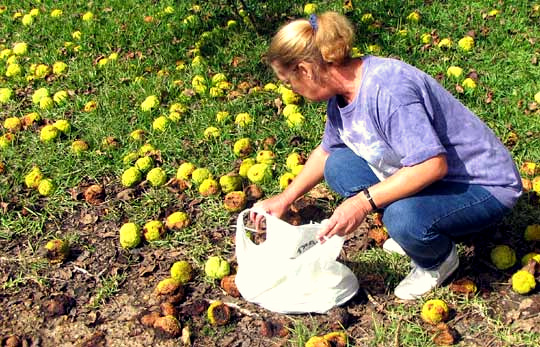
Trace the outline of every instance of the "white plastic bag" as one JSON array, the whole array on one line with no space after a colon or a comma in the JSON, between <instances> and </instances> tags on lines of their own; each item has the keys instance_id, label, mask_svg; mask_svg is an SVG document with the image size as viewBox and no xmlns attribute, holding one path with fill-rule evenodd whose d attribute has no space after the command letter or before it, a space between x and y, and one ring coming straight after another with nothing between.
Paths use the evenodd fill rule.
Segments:
<instances>
[{"instance_id":1,"label":"white plastic bag","mask_svg":"<svg viewBox=\"0 0 540 347\"><path fill-rule=\"evenodd\" d=\"M303 313L310 312L323 313L335 306L341 305L354 296L359 287L357 279L349 268L336 261L344 242L343 238L336 235L322 244L317 241L316 236L321 227L319 223L294 226L280 219L258 211L266 217L266 241L259 245L254 244L247 235L243 216L250 211L245 210L238 215L236 234L236 253L238 264L238 269L235 280L237 287L243 298L274 312L285 313Z\"/></svg>"}]
</instances>

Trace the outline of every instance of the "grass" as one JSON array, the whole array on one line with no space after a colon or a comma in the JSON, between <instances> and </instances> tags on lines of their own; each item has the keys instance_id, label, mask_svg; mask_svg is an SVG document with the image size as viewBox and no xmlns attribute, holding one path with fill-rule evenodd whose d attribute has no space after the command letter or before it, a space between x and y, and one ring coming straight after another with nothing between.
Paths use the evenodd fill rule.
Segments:
<instances>
[{"instance_id":1,"label":"grass","mask_svg":"<svg viewBox=\"0 0 540 347\"><path fill-rule=\"evenodd\" d=\"M23 71L20 76L6 77L8 54L0 59L0 88L9 88L13 94L10 100L0 105L0 123L10 116L22 117L31 112L38 112L43 120L14 134L14 142L0 149L0 163L5 167L0 176L0 246L19 244L21 256L33 256L52 237L68 238L76 247L95 252L98 244L85 244L77 235L78 215L91 207L80 199L74 199L72 192L90 183L100 183L108 188L107 211L99 215L100 222L117 225L130 221L141 225L152 219L162 219L175 210L187 210L192 218L190 226L182 230L168 233L164 240L142 247L184 250L200 269L209 255L234 256L234 246L229 238L218 241L211 239L212 232L234 229L234 221L222 206L222 196L202 197L194 186L179 194L162 187L139 186L130 200L118 200L115 194L121 191L120 176L127 167L122 158L149 142L155 147L154 159L172 179L183 160L209 169L216 178L238 168L239 160L232 152L233 143L239 138L250 137L256 150L263 150L265 138L273 137L276 142L269 147L278 155L272 180L261 185L267 197L280 192L278 177L286 171L285 158L293 150L307 155L319 142L324 126L325 103L300 103L307 123L295 128L288 127L274 103L280 94L260 90L267 82L278 82L262 59L272 33L289 18L302 16L302 4L279 0L263 2L244 1L253 24L239 16L240 1L161 1L156 3L142 0L89 2L77 0L68 2L44 1L35 3L35 7L13 0L6 0L0 18L0 51L12 48L16 42L27 42L29 52L16 58ZM342 1L316 1L320 11L333 10L345 13L357 27L356 47L364 54L377 45L378 55L397 57L437 77L444 86L488 124L510 151L519 166L527 160L540 164L540 123L533 103L535 94L540 91L538 32L540 13L531 1L384 1L353 2L354 10L345 12ZM418 320L419 306L389 303L384 316L374 315L371 334L357 339L368 346L393 345L397 333L401 346L434 345ZM465 300L443 288L434 292L453 303L455 310L485 319L485 324L470 327L462 336L463 344L483 330L498 345L533 346L538 334L515 330L504 324L504 318L494 315L487 300L479 296ZM387 288L393 288L407 272L408 264L404 259L387 255L376 248L354 255L351 266L359 277L380 272ZM46 269L40 262L20 262L18 269L2 285L2 290L11 291L23 288L33 281L48 285ZM503 224L517 240L527 224L539 222L539 209L523 199ZM192 78L200 74L208 83L216 73L224 73L234 89L222 98L193 93ZM123 275L102 277L91 307L97 310L124 287L127 277ZM44 176L55 181L56 189L52 195L44 197L24 185L24 176L35 166L39 166ZM45 110L31 102L33 92L44 86L51 94L64 89L70 95L66 103ZM59 119L69 119L73 130L50 143L42 143L38 137L41 126ZM463 80L446 77L446 69L454 64L478 75L478 88L461 93L456 86ZM183 103L187 110L178 122L171 122L163 133L152 129L152 120L161 115L168 115L172 103ZM290 345L302 346L312 334L324 333L321 327L299 320L294 324ZM32 79L32 64L52 65L59 60L69 66L64 74ZM450 49L426 46L420 40L425 32L440 38L451 38L454 44ZM457 41L471 31L475 36L475 47L470 53L457 49ZM242 112L250 113L254 121L246 127L236 126L233 117ZM149 112L141 110L140 105L148 95L158 96L159 104ZM28 14L32 8L40 9L31 26L24 26L16 14ZM80 154L71 152L71 142L83 138L89 145L89 150ZM219 127L219 138L206 138L203 131L210 126ZM407 22L406 16L416 9L422 14L419 23ZM228 111L232 117L221 125L215 118L218 111ZM136 129L145 130L144 141L134 141L129 134ZM101 66L99 61L117 52L119 58ZM87 112L83 109L90 100L98 103L95 110ZM204 59L202 66L190 64L199 53ZM95 15L93 20L86 22L81 18L89 10ZM362 22L362 16L371 12L375 22ZM57 18L50 16L52 9L62 9L63 15ZM232 28L226 25L231 18L238 22ZM106 145L106 139L114 139L117 145ZM221 335L210 328L204 334ZM0 126L0 137L9 131ZM491 10L501 11L495 15L488 15Z\"/></svg>"}]
</instances>

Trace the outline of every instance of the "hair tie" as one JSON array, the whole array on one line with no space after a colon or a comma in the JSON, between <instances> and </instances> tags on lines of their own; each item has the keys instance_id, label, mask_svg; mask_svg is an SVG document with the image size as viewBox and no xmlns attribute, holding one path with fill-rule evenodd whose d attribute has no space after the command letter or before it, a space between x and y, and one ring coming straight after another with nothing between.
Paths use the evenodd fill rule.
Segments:
<instances>
[{"instance_id":1,"label":"hair tie","mask_svg":"<svg viewBox=\"0 0 540 347\"><path fill-rule=\"evenodd\" d=\"M309 22L314 32L317 32L318 28L317 17L315 14L311 14L309 17Z\"/></svg>"}]
</instances>

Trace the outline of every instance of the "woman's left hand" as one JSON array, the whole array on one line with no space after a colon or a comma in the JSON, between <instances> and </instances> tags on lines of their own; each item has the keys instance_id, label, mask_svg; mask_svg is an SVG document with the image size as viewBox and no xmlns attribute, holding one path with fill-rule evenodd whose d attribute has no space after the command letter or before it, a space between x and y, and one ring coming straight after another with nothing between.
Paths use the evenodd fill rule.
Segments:
<instances>
[{"instance_id":1,"label":"woman's left hand","mask_svg":"<svg viewBox=\"0 0 540 347\"><path fill-rule=\"evenodd\" d=\"M360 195L356 195L356 196L349 198L340 204L335 210L331 217L323 222L323 227L317 236L317 237L322 244L325 240L335 235L343 236L356 230L370 211L370 206L366 199L365 199Z\"/></svg>"}]
</instances>

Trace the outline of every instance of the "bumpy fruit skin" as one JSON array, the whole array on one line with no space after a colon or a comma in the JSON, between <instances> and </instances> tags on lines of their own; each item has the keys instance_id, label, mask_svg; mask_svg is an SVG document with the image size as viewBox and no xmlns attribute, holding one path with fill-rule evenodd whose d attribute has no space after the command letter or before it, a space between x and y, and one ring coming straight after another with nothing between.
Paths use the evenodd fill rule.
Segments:
<instances>
[{"instance_id":1,"label":"bumpy fruit skin","mask_svg":"<svg viewBox=\"0 0 540 347\"><path fill-rule=\"evenodd\" d=\"M136 168L143 173L145 173L152 169L154 165L154 161L152 157L148 156L144 156L136 160L135 165Z\"/></svg>"},{"instance_id":2,"label":"bumpy fruit skin","mask_svg":"<svg viewBox=\"0 0 540 347\"><path fill-rule=\"evenodd\" d=\"M205 264L205 272L207 276L213 279L220 279L230 274L230 266L228 262L224 260L217 256L210 256Z\"/></svg>"},{"instance_id":3,"label":"bumpy fruit skin","mask_svg":"<svg viewBox=\"0 0 540 347\"><path fill-rule=\"evenodd\" d=\"M165 116L160 116L153 120L152 126L153 130L155 130L161 132L165 131L169 123L169 119Z\"/></svg>"},{"instance_id":4,"label":"bumpy fruit skin","mask_svg":"<svg viewBox=\"0 0 540 347\"><path fill-rule=\"evenodd\" d=\"M289 170L292 170L295 166L304 164L304 160L300 154L295 152L292 152L294 153L289 154L286 160L286 165Z\"/></svg>"},{"instance_id":5,"label":"bumpy fruit skin","mask_svg":"<svg viewBox=\"0 0 540 347\"><path fill-rule=\"evenodd\" d=\"M244 157L248 155L252 152L252 148L251 141L249 138L241 138L235 142L233 146L233 150L234 154L238 157Z\"/></svg>"},{"instance_id":6,"label":"bumpy fruit skin","mask_svg":"<svg viewBox=\"0 0 540 347\"><path fill-rule=\"evenodd\" d=\"M69 133L71 130L71 125L69 121L64 119L60 119L62 120L58 120L53 123L54 127L58 129L61 132L65 134Z\"/></svg>"},{"instance_id":7,"label":"bumpy fruit skin","mask_svg":"<svg viewBox=\"0 0 540 347\"><path fill-rule=\"evenodd\" d=\"M295 177L295 175L289 172L285 172L280 178L279 181L280 188L283 190L288 187L288 185L292 182Z\"/></svg>"},{"instance_id":8,"label":"bumpy fruit skin","mask_svg":"<svg viewBox=\"0 0 540 347\"><path fill-rule=\"evenodd\" d=\"M540 225L538 224L528 225L524 233L524 239L527 241L540 241Z\"/></svg>"},{"instance_id":9,"label":"bumpy fruit skin","mask_svg":"<svg viewBox=\"0 0 540 347\"><path fill-rule=\"evenodd\" d=\"M528 264L530 260L533 260L540 264L540 254L533 252L527 254L522 257L521 262L522 266L524 266Z\"/></svg>"},{"instance_id":10,"label":"bumpy fruit skin","mask_svg":"<svg viewBox=\"0 0 540 347\"><path fill-rule=\"evenodd\" d=\"M447 76L449 77L458 78L462 75L463 71L464 70L460 67L456 66L450 66L447 70Z\"/></svg>"},{"instance_id":11,"label":"bumpy fruit skin","mask_svg":"<svg viewBox=\"0 0 540 347\"><path fill-rule=\"evenodd\" d=\"M50 142L57 138L59 136L60 132L55 126L51 125L46 125L41 129L40 134L40 140L43 142Z\"/></svg>"},{"instance_id":12,"label":"bumpy fruit skin","mask_svg":"<svg viewBox=\"0 0 540 347\"><path fill-rule=\"evenodd\" d=\"M242 162L239 169L239 175L242 177L247 178L247 173L250 168L256 163L255 159L251 158L247 158L242 161Z\"/></svg>"},{"instance_id":13,"label":"bumpy fruit skin","mask_svg":"<svg viewBox=\"0 0 540 347\"><path fill-rule=\"evenodd\" d=\"M442 38L437 45L440 48L450 48L452 45L452 40L448 38Z\"/></svg>"},{"instance_id":14,"label":"bumpy fruit skin","mask_svg":"<svg viewBox=\"0 0 540 347\"><path fill-rule=\"evenodd\" d=\"M39 182L42 180L43 176L41 171L39 167L36 166L32 168L32 169L25 177L25 185L29 188L36 188L39 186Z\"/></svg>"},{"instance_id":15,"label":"bumpy fruit skin","mask_svg":"<svg viewBox=\"0 0 540 347\"><path fill-rule=\"evenodd\" d=\"M272 172L270 166L266 164L258 163L260 164L255 164L248 170L247 175L248 179L253 183L262 183L268 181L272 178Z\"/></svg>"},{"instance_id":16,"label":"bumpy fruit skin","mask_svg":"<svg viewBox=\"0 0 540 347\"><path fill-rule=\"evenodd\" d=\"M165 335L169 337L177 337L181 335L181 325L179 321L174 316L170 315L160 317L156 318L153 324L153 328Z\"/></svg>"},{"instance_id":17,"label":"bumpy fruit skin","mask_svg":"<svg viewBox=\"0 0 540 347\"><path fill-rule=\"evenodd\" d=\"M307 342L306 341L305 347L332 347L332 346L328 340L321 336L311 336Z\"/></svg>"},{"instance_id":18,"label":"bumpy fruit skin","mask_svg":"<svg viewBox=\"0 0 540 347\"><path fill-rule=\"evenodd\" d=\"M142 174L141 173L138 169L134 167L131 167L124 171L122 175L121 180L123 186L127 187L131 187L140 182L142 178Z\"/></svg>"},{"instance_id":19,"label":"bumpy fruit skin","mask_svg":"<svg viewBox=\"0 0 540 347\"><path fill-rule=\"evenodd\" d=\"M158 187L164 185L167 180L167 175L163 169L158 167L157 167L150 170L147 175L146 178L150 183L153 187Z\"/></svg>"},{"instance_id":20,"label":"bumpy fruit skin","mask_svg":"<svg viewBox=\"0 0 540 347\"><path fill-rule=\"evenodd\" d=\"M163 239L162 238L165 233L165 229L163 225L160 221L154 220L155 221L150 221L145 224L143 228L144 232L144 237L148 242L155 241Z\"/></svg>"},{"instance_id":21,"label":"bumpy fruit skin","mask_svg":"<svg viewBox=\"0 0 540 347\"><path fill-rule=\"evenodd\" d=\"M167 228L172 230L175 229L179 230L186 227L190 224L190 220L188 215L184 212L178 212L180 211L170 214L166 219L166 224L165 224Z\"/></svg>"},{"instance_id":22,"label":"bumpy fruit skin","mask_svg":"<svg viewBox=\"0 0 540 347\"><path fill-rule=\"evenodd\" d=\"M193 172L196 168L196 166L192 163L188 162L184 162L178 167L177 171L176 178L185 180L189 180L190 179Z\"/></svg>"},{"instance_id":23,"label":"bumpy fruit skin","mask_svg":"<svg viewBox=\"0 0 540 347\"><path fill-rule=\"evenodd\" d=\"M418 23L420 21L421 17L420 13L416 11L413 11L406 17L407 21L411 22L412 23Z\"/></svg>"},{"instance_id":24,"label":"bumpy fruit skin","mask_svg":"<svg viewBox=\"0 0 540 347\"><path fill-rule=\"evenodd\" d=\"M122 160L124 165L129 166L139 158L139 154L135 152L130 152L124 156Z\"/></svg>"},{"instance_id":25,"label":"bumpy fruit skin","mask_svg":"<svg viewBox=\"0 0 540 347\"><path fill-rule=\"evenodd\" d=\"M476 82L471 78L465 78L462 83L462 85L465 89L472 90L476 88L477 86Z\"/></svg>"},{"instance_id":26,"label":"bumpy fruit skin","mask_svg":"<svg viewBox=\"0 0 540 347\"><path fill-rule=\"evenodd\" d=\"M211 178L211 174L209 170L206 168L197 168L192 172L191 177L192 181L197 185L201 185L203 181L209 178Z\"/></svg>"},{"instance_id":27,"label":"bumpy fruit skin","mask_svg":"<svg viewBox=\"0 0 540 347\"><path fill-rule=\"evenodd\" d=\"M421 313L421 318L426 322L434 325L444 321L448 318L449 313L449 309L447 304L443 300L437 299L428 300L423 306Z\"/></svg>"},{"instance_id":28,"label":"bumpy fruit skin","mask_svg":"<svg viewBox=\"0 0 540 347\"><path fill-rule=\"evenodd\" d=\"M187 283L188 282L192 279L192 274L193 270L190 264L186 261L179 261L174 263L171 267L170 271L171 277L179 281L183 284Z\"/></svg>"},{"instance_id":29,"label":"bumpy fruit skin","mask_svg":"<svg viewBox=\"0 0 540 347\"><path fill-rule=\"evenodd\" d=\"M512 276L511 280L512 284L512 288L516 293L521 294L527 294L535 288L536 284L534 276L526 270L519 270Z\"/></svg>"},{"instance_id":30,"label":"bumpy fruit skin","mask_svg":"<svg viewBox=\"0 0 540 347\"><path fill-rule=\"evenodd\" d=\"M282 112L283 116L287 118L291 116L292 114L300 112L300 109L298 105L292 104L290 104L285 106Z\"/></svg>"},{"instance_id":31,"label":"bumpy fruit skin","mask_svg":"<svg viewBox=\"0 0 540 347\"><path fill-rule=\"evenodd\" d=\"M130 134L131 139L135 140L136 141L143 141L146 133L143 129L137 129L133 131Z\"/></svg>"},{"instance_id":32,"label":"bumpy fruit skin","mask_svg":"<svg viewBox=\"0 0 540 347\"><path fill-rule=\"evenodd\" d=\"M304 116L300 113L296 112L298 113L294 113L289 117L286 120L287 125L291 128L299 127L303 124L305 120Z\"/></svg>"},{"instance_id":33,"label":"bumpy fruit skin","mask_svg":"<svg viewBox=\"0 0 540 347\"><path fill-rule=\"evenodd\" d=\"M498 269L503 270L510 268L515 265L516 261L516 255L513 249L506 245L499 245L494 248L491 252L490 256L493 263Z\"/></svg>"},{"instance_id":34,"label":"bumpy fruit skin","mask_svg":"<svg viewBox=\"0 0 540 347\"><path fill-rule=\"evenodd\" d=\"M82 140L75 140L71 145L71 151L76 154L79 154L89 149L88 143Z\"/></svg>"},{"instance_id":35,"label":"bumpy fruit skin","mask_svg":"<svg viewBox=\"0 0 540 347\"><path fill-rule=\"evenodd\" d=\"M222 176L219 180L219 184L223 193L229 193L233 191L240 190L242 185L242 177L238 175L233 174L229 174L229 175Z\"/></svg>"},{"instance_id":36,"label":"bumpy fruit skin","mask_svg":"<svg viewBox=\"0 0 540 347\"><path fill-rule=\"evenodd\" d=\"M225 195L224 200L224 207L227 211L232 212L238 212L244 209L247 203L247 199L246 194L242 191L232 191Z\"/></svg>"},{"instance_id":37,"label":"bumpy fruit skin","mask_svg":"<svg viewBox=\"0 0 540 347\"><path fill-rule=\"evenodd\" d=\"M332 332L324 335L323 338L326 340L330 342L332 347L346 347L348 342L348 338L346 333L338 331L334 332Z\"/></svg>"},{"instance_id":38,"label":"bumpy fruit skin","mask_svg":"<svg viewBox=\"0 0 540 347\"><path fill-rule=\"evenodd\" d=\"M219 183L215 180L211 178L206 178L200 185L198 189L200 194L204 196L209 196L219 194L220 190L220 188Z\"/></svg>"},{"instance_id":39,"label":"bumpy fruit skin","mask_svg":"<svg viewBox=\"0 0 540 347\"><path fill-rule=\"evenodd\" d=\"M135 223L129 222L122 225L119 232L119 239L121 246L125 249L131 249L136 247L140 244L141 240L141 232L139 227Z\"/></svg>"},{"instance_id":40,"label":"bumpy fruit skin","mask_svg":"<svg viewBox=\"0 0 540 347\"><path fill-rule=\"evenodd\" d=\"M298 103L300 100L300 96L292 91L292 90L284 88L281 93L281 96L283 101L285 105L294 104L298 104Z\"/></svg>"},{"instance_id":41,"label":"bumpy fruit skin","mask_svg":"<svg viewBox=\"0 0 540 347\"><path fill-rule=\"evenodd\" d=\"M70 251L69 242L59 239L48 241L45 247L47 253L46 255L49 260L53 263L59 263L64 261L69 255Z\"/></svg>"},{"instance_id":42,"label":"bumpy fruit skin","mask_svg":"<svg viewBox=\"0 0 540 347\"><path fill-rule=\"evenodd\" d=\"M301 165L297 165L295 166L291 169L291 173L296 176L301 172L304 167L304 166L302 163Z\"/></svg>"},{"instance_id":43,"label":"bumpy fruit skin","mask_svg":"<svg viewBox=\"0 0 540 347\"><path fill-rule=\"evenodd\" d=\"M262 150L257 153L256 160L259 163L267 164L268 165L272 165L275 161L275 154L270 150Z\"/></svg>"},{"instance_id":44,"label":"bumpy fruit skin","mask_svg":"<svg viewBox=\"0 0 540 347\"><path fill-rule=\"evenodd\" d=\"M469 36L466 36L464 37L458 41L458 45L462 50L467 52L471 50L474 46L474 40L473 38Z\"/></svg>"},{"instance_id":45,"label":"bumpy fruit skin","mask_svg":"<svg viewBox=\"0 0 540 347\"><path fill-rule=\"evenodd\" d=\"M48 196L52 194L55 190L55 186L52 180L50 179L42 179L39 183L38 188L37 188L40 195L44 196Z\"/></svg>"},{"instance_id":46,"label":"bumpy fruit skin","mask_svg":"<svg viewBox=\"0 0 540 347\"><path fill-rule=\"evenodd\" d=\"M308 3L304 5L304 9L303 10L305 15L309 15L308 16L315 13L316 12L318 8L317 4L312 3Z\"/></svg>"},{"instance_id":47,"label":"bumpy fruit skin","mask_svg":"<svg viewBox=\"0 0 540 347\"><path fill-rule=\"evenodd\" d=\"M226 324L230 321L231 315L230 308L226 305L219 301L215 301L208 307L207 312L207 317L210 324L217 326L221 326Z\"/></svg>"},{"instance_id":48,"label":"bumpy fruit skin","mask_svg":"<svg viewBox=\"0 0 540 347\"><path fill-rule=\"evenodd\" d=\"M8 130L12 132L15 132L20 130L22 126L22 124L21 120L17 117L9 117L5 119L4 122L3 126Z\"/></svg>"}]
</instances>

